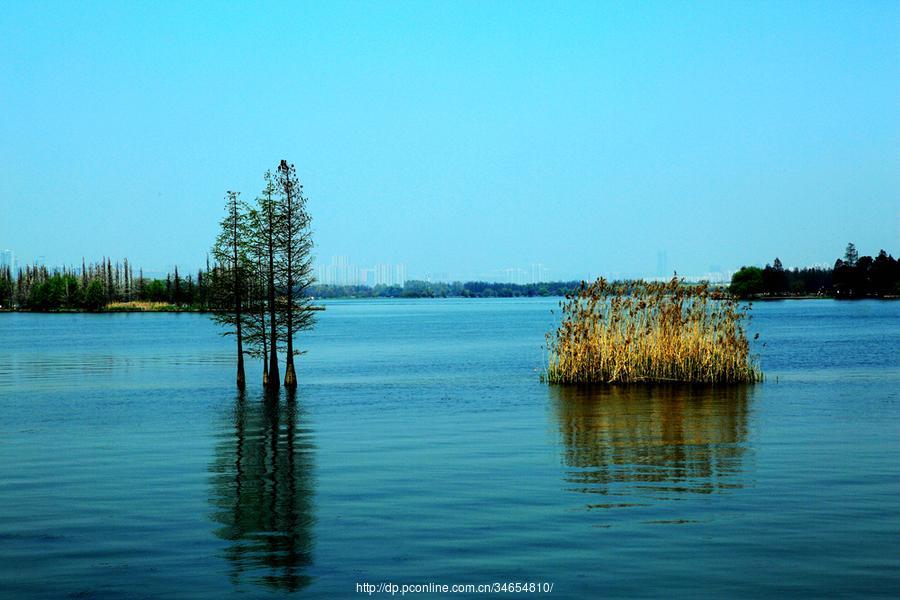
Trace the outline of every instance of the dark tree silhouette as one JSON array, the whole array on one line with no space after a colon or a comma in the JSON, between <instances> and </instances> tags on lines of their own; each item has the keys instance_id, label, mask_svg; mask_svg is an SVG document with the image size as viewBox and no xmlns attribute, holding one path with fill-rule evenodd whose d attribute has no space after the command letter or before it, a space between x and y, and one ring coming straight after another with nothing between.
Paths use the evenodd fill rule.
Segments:
<instances>
[{"instance_id":1,"label":"dark tree silhouette","mask_svg":"<svg viewBox=\"0 0 900 600\"><path fill-rule=\"evenodd\" d=\"M7 309L13 307L14 286L11 269L9 265L0 267L0 308Z\"/></svg>"},{"instance_id":2,"label":"dark tree silhouette","mask_svg":"<svg viewBox=\"0 0 900 600\"><path fill-rule=\"evenodd\" d=\"M776 257L772 265L766 265L763 274L763 289L771 293L782 294L788 292L788 280L787 275L779 258Z\"/></svg>"},{"instance_id":3,"label":"dark tree silhouette","mask_svg":"<svg viewBox=\"0 0 900 600\"><path fill-rule=\"evenodd\" d=\"M107 282L107 286L106 290L108 303L114 300L115 289L113 280L112 267L111 262L109 258L106 259Z\"/></svg>"},{"instance_id":4,"label":"dark tree silhouette","mask_svg":"<svg viewBox=\"0 0 900 600\"><path fill-rule=\"evenodd\" d=\"M900 272L898 272L898 264L896 260L882 249L873 261L871 269L871 283L874 293L881 296L900 292Z\"/></svg>"},{"instance_id":5,"label":"dark tree silhouette","mask_svg":"<svg viewBox=\"0 0 900 600\"><path fill-rule=\"evenodd\" d=\"M847 265L851 267L855 267L857 263L858 259L858 252L853 242L847 244L844 257L844 261Z\"/></svg>"}]
</instances>

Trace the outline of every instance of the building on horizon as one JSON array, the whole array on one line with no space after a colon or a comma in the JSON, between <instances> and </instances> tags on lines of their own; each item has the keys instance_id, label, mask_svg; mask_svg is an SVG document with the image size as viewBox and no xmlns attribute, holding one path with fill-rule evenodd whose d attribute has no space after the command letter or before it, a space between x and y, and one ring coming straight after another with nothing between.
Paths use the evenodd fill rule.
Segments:
<instances>
[{"instance_id":1,"label":"building on horizon","mask_svg":"<svg viewBox=\"0 0 900 600\"><path fill-rule=\"evenodd\" d=\"M525 285L528 273L524 269L517 267L513 267L505 269L505 283L520 285Z\"/></svg>"},{"instance_id":2,"label":"building on horizon","mask_svg":"<svg viewBox=\"0 0 900 600\"><path fill-rule=\"evenodd\" d=\"M669 272L669 265L667 252L664 250L659 250L657 253L657 258L656 277L665 279L668 278L673 274Z\"/></svg>"},{"instance_id":3,"label":"building on horizon","mask_svg":"<svg viewBox=\"0 0 900 600\"><path fill-rule=\"evenodd\" d=\"M707 280L712 283L724 283L729 282L731 278L720 265L711 265L708 267Z\"/></svg>"},{"instance_id":4,"label":"building on horizon","mask_svg":"<svg viewBox=\"0 0 900 600\"><path fill-rule=\"evenodd\" d=\"M16 259L15 254L12 250L8 249L0 249L0 268L5 267L9 267L10 271L16 271Z\"/></svg>"},{"instance_id":5,"label":"building on horizon","mask_svg":"<svg viewBox=\"0 0 900 600\"><path fill-rule=\"evenodd\" d=\"M550 270L540 263L533 263L531 266L531 283L534 284L548 282L550 277Z\"/></svg>"},{"instance_id":6,"label":"building on horizon","mask_svg":"<svg viewBox=\"0 0 900 600\"><path fill-rule=\"evenodd\" d=\"M322 264L314 256L315 271L317 282L326 285L351 286L366 286L373 287L377 285L396 286L403 286L407 280L406 266L402 264L377 264L369 268L363 268L352 264L348 256L342 255L331 256L330 264Z\"/></svg>"}]
</instances>

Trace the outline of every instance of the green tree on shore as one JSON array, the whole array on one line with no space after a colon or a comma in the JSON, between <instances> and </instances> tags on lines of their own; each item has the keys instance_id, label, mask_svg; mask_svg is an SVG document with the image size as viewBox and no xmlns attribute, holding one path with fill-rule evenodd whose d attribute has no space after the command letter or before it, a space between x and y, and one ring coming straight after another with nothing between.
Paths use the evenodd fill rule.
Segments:
<instances>
[{"instance_id":1,"label":"green tree on shore","mask_svg":"<svg viewBox=\"0 0 900 600\"><path fill-rule=\"evenodd\" d=\"M833 268L815 267L785 269L778 258L764 269L756 267L743 267L733 275L729 291L741 297L760 296L780 297L794 295L814 295L848 299L868 297L886 297L900 295L900 263L884 250L880 251L875 259L870 256L860 256L855 244L849 242L842 258L836 259Z\"/></svg>"},{"instance_id":2,"label":"green tree on shore","mask_svg":"<svg viewBox=\"0 0 900 600\"><path fill-rule=\"evenodd\" d=\"M763 269L752 267L742 267L738 272L733 275L729 290L733 294L740 297L748 297L760 293L764 290Z\"/></svg>"},{"instance_id":3,"label":"green tree on shore","mask_svg":"<svg viewBox=\"0 0 900 600\"><path fill-rule=\"evenodd\" d=\"M0 308L12 308L13 304L14 287L11 268L9 266L0 267Z\"/></svg>"},{"instance_id":4,"label":"green tree on shore","mask_svg":"<svg viewBox=\"0 0 900 600\"><path fill-rule=\"evenodd\" d=\"M87 310L92 311L98 311L102 309L105 304L105 300L102 285L99 280L94 279L90 281L84 293L84 305Z\"/></svg>"}]
</instances>

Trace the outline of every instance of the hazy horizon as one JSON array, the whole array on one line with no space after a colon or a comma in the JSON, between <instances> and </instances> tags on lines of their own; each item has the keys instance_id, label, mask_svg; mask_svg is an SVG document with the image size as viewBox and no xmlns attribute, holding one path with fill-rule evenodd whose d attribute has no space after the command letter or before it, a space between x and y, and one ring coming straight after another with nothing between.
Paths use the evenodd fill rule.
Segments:
<instances>
[{"instance_id":1,"label":"hazy horizon","mask_svg":"<svg viewBox=\"0 0 900 600\"><path fill-rule=\"evenodd\" d=\"M0 150L7 171L0 180L0 249L10 249L26 263L41 255L48 265L123 256L150 271L200 267L215 235L227 190L238 190L250 201L262 188L262 173L284 158L294 163L307 191L319 260L344 255L358 267L403 263L410 279L473 279L541 263L553 281L602 275L655 277L667 272L698 276L781 259L785 266L831 265L851 240L865 256L900 247L900 3L836 4L489 4L469 3L180 5L38 4L12 2L0 15L0 131L7 143Z\"/></svg>"}]
</instances>

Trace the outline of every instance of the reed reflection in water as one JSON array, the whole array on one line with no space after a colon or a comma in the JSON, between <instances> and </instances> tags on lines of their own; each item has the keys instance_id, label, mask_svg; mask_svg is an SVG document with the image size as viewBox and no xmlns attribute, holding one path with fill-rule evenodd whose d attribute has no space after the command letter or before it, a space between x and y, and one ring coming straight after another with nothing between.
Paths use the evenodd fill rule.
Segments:
<instances>
[{"instance_id":1,"label":"reed reflection in water","mask_svg":"<svg viewBox=\"0 0 900 600\"><path fill-rule=\"evenodd\" d=\"M311 430L303 424L302 413L292 391L274 391L255 397L243 393L235 399L232 422L215 449L215 459L211 465L212 483L211 502L216 507L210 518L221 524L215 535L230 542L225 554L232 567L230 575L235 586L246 580L272 589L298 591L312 582L307 570L312 563L314 512L313 446Z\"/></svg>"},{"instance_id":2,"label":"reed reflection in water","mask_svg":"<svg viewBox=\"0 0 900 600\"><path fill-rule=\"evenodd\" d=\"M742 487L745 456L748 452L748 417L754 386L719 387L669 386L607 386L597 387L551 386L551 395L558 419L566 471L565 481L576 491L612 497L609 501L589 504L589 508L618 508L651 504L659 500L682 499L687 495L709 494Z\"/></svg>"}]
</instances>

